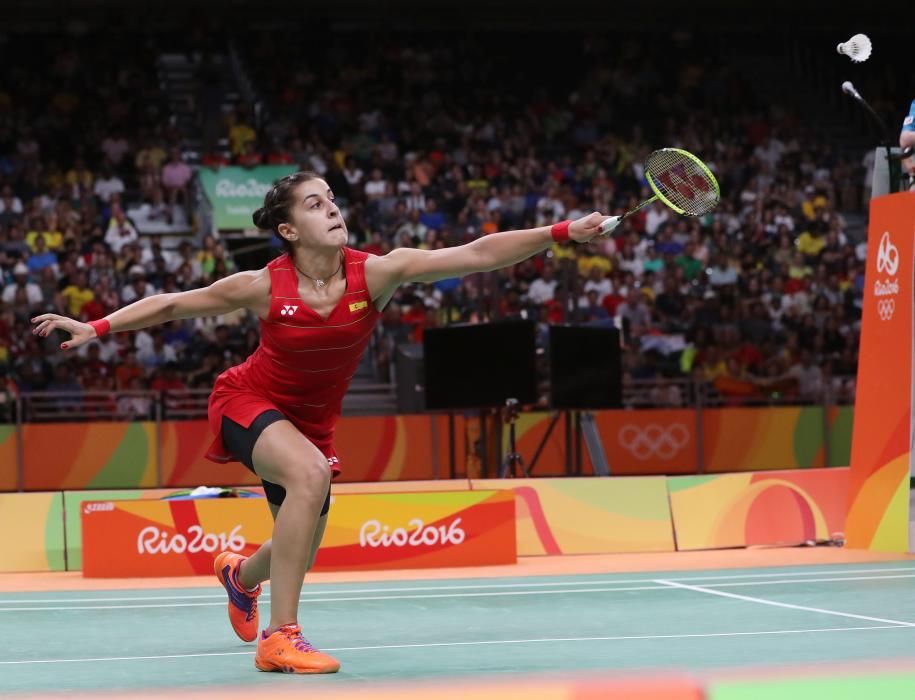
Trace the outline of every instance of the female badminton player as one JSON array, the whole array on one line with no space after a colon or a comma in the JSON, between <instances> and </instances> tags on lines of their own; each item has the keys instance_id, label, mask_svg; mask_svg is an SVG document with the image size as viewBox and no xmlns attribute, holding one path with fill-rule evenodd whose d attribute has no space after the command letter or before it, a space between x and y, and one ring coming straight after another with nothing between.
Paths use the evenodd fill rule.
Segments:
<instances>
[{"instance_id":1,"label":"female badminton player","mask_svg":"<svg viewBox=\"0 0 915 700\"><path fill-rule=\"evenodd\" d=\"M286 250L263 269L236 273L201 289L152 296L130 304L99 321L84 323L51 313L34 317L34 333L43 337L58 329L71 335L59 347L67 351L112 332L136 330L178 319L219 315L244 307L260 317L261 344L246 361L218 376L209 403L209 421L215 437L207 457L217 462L240 461L261 478L275 520L272 539L249 558L225 551L216 558L216 574L229 595L229 620L241 640L258 640L254 663L259 670L295 673L330 673L338 671L340 662L306 642L297 621L298 604L305 573L311 567L326 525L332 476L341 470L333 446L334 430L344 395L382 310L402 282L431 281L501 268L521 261L562 240L585 242L598 235L605 217L596 212L575 221L486 236L465 245L437 250L399 249L378 257L346 247L348 231L328 184L315 173L301 171L279 180L266 195L263 207L253 213L254 225L276 233ZM265 580L271 580L270 624L258 635L257 597Z\"/></svg>"}]
</instances>

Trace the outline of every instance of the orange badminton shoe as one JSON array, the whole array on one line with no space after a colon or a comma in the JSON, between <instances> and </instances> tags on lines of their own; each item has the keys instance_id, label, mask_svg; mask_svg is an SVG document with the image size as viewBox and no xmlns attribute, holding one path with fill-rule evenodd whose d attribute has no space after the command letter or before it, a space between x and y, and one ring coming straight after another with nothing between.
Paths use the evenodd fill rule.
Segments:
<instances>
[{"instance_id":1,"label":"orange badminton shoe","mask_svg":"<svg viewBox=\"0 0 915 700\"><path fill-rule=\"evenodd\" d=\"M262 671L272 671L288 673L313 674L336 673L340 667L339 661L313 647L302 635L300 626L296 624L286 624L268 636L266 629L260 636L255 657L255 666Z\"/></svg>"},{"instance_id":2,"label":"orange badminton shoe","mask_svg":"<svg viewBox=\"0 0 915 700\"><path fill-rule=\"evenodd\" d=\"M259 623L257 599L263 590L259 584L254 591L248 591L243 588L237 578L241 563L247 558L233 552L223 552L217 556L214 565L215 574L225 589L229 597L228 606L228 616L233 629L239 638L247 642L254 641L257 637Z\"/></svg>"}]
</instances>

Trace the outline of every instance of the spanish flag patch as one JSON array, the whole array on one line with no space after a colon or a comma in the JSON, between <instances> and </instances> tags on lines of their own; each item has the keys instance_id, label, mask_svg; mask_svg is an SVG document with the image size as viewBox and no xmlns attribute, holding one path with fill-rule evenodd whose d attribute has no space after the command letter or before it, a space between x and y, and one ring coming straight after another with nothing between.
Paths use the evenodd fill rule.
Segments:
<instances>
[{"instance_id":1,"label":"spanish flag patch","mask_svg":"<svg viewBox=\"0 0 915 700\"><path fill-rule=\"evenodd\" d=\"M369 302L365 301L361 301L359 302L351 303L348 308L351 313L367 308Z\"/></svg>"}]
</instances>

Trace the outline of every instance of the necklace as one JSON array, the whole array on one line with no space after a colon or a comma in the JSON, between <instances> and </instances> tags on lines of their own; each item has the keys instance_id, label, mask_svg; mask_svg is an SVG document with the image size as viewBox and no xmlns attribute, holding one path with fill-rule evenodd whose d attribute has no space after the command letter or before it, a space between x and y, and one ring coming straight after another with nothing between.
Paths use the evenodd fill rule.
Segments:
<instances>
[{"instance_id":1,"label":"necklace","mask_svg":"<svg viewBox=\"0 0 915 700\"><path fill-rule=\"evenodd\" d=\"M309 275L296 266L293 260L293 264L296 270L301 274L314 282L316 289L321 289L326 286L326 281L323 279L316 278ZM330 276L326 278L328 280L336 276L342 268L343 262L343 257L341 256L340 264L338 267Z\"/></svg>"}]
</instances>

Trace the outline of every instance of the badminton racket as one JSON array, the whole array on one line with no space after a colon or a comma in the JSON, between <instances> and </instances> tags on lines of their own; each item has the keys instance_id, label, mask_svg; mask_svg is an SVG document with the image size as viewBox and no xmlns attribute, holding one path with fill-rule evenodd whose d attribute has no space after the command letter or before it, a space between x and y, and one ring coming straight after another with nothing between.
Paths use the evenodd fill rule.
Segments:
<instances>
[{"instance_id":1,"label":"badminton racket","mask_svg":"<svg viewBox=\"0 0 915 700\"><path fill-rule=\"evenodd\" d=\"M660 201L678 214L692 217L704 215L716 207L720 199L720 189L716 179L708 167L696 156L682 149L664 148L651 153L645 163L645 177L655 196L642 202L621 216L610 217L601 225L601 235L607 235L628 217L655 201Z\"/></svg>"}]
</instances>

